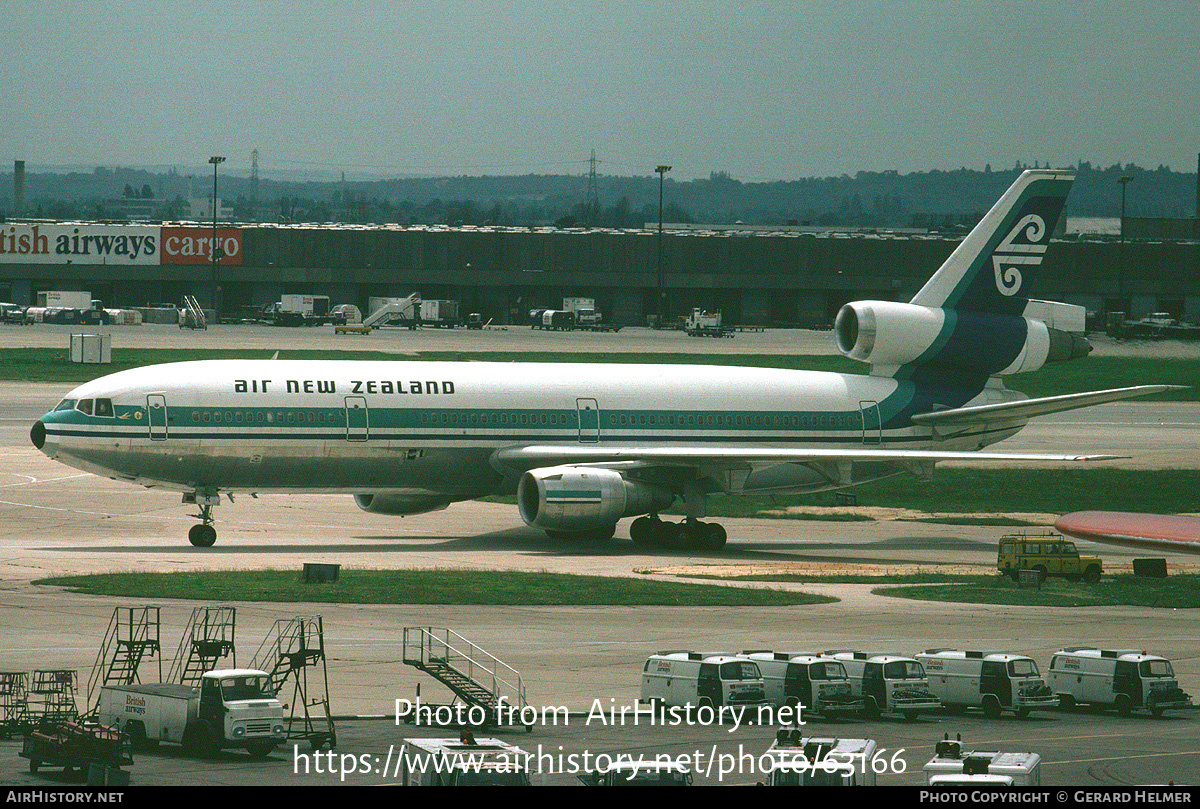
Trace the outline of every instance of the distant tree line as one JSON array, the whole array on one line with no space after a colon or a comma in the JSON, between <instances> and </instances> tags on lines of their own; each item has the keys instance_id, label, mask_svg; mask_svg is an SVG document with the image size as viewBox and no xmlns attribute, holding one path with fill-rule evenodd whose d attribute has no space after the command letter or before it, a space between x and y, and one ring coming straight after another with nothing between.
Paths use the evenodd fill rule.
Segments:
<instances>
[{"instance_id":1,"label":"distant tree line","mask_svg":"<svg viewBox=\"0 0 1200 809\"><path fill-rule=\"evenodd\" d=\"M598 205L587 205L588 177L576 175L476 176L340 181L292 181L261 179L255 188L247 177L220 175L217 194L231 203L238 221L339 222L370 224L418 224L637 228L658 221L658 175L630 176L601 175L597 179ZM724 224L907 227L965 227L978 220L1023 169L1043 167L1018 162L1010 169L932 171L901 174L895 171L864 172L836 177L767 182L741 182L724 171L712 171L707 179L680 181L665 177L664 221ZM56 219L116 219L121 215L105 203L120 197L168 200L162 210L167 219L187 216L186 199L211 195L211 176L102 167L88 173L27 173L25 215ZM1194 217L1197 175L1167 168L1145 169L1129 164L1100 167L1081 160L1067 213L1079 216L1119 216L1120 209L1119 177L1134 177L1127 189L1127 212L1129 216ZM12 214L12 175L0 173L0 214Z\"/></svg>"}]
</instances>

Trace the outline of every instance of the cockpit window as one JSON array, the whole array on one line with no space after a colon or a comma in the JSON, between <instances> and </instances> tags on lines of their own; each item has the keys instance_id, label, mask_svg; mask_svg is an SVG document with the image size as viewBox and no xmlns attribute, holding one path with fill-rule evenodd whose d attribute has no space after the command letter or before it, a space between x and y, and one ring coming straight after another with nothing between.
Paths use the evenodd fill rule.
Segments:
<instances>
[{"instance_id":1,"label":"cockpit window","mask_svg":"<svg viewBox=\"0 0 1200 809\"><path fill-rule=\"evenodd\" d=\"M76 410L86 415L92 415L94 399L81 399L76 406Z\"/></svg>"},{"instance_id":2,"label":"cockpit window","mask_svg":"<svg viewBox=\"0 0 1200 809\"><path fill-rule=\"evenodd\" d=\"M107 398L96 398L95 405L94 415L100 417L112 417L114 414L112 400Z\"/></svg>"},{"instance_id":3,"label":"cockpit window","mask_svg":"<svg viewBox=\"0 0 1200 809\"><path fill-rule=\"evenodd\" d=\"M66 411L75 409L76 400L70 399L63 399L54 409L55 412L62 411Z\"/></svg>"}]
</instances>

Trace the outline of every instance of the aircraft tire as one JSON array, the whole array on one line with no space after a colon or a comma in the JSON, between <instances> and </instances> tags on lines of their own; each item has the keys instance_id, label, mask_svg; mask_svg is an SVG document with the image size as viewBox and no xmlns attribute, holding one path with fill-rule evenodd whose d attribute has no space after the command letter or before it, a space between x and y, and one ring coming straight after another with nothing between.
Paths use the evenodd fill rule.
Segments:
<instances>
[{"instance_id":1,"label":"aircraft tire","mask_svg":"<svg viewBox=\"0 0 1200 809\"><path fill-rule=\"evenodd\" d=\"M645 546L653 543L657 529L657 524L661 521L645 516L636 518L631 524L629 531L630 537L634 544L641 546Z\"/></svg>"},{"instance_id":2,"label":"aircraft tire","mask_svg":"<svg viewBox=\"0 0 1200 809\"><path fill-rule=\"evenodd\" d=\"M710 523L706 525L706 535L704 541L704 547L708 550L721 550L725 545L727 541L727 533L722 525L715 523Z\"/></svg>"},{"instance_id":3,"label":"aircraft tire","mask_svg":"<svg viewBox=\"0 0 1200 809\"><path fill-rule=\"evenodd\" d=\"M190 529L188 535L189 541L193 546L200 547L211 547L215 542L217 537L215 529L211 525L203 524L197 524Z\"/></svg>"},{"instance_id":4,"label":"aircraft tire","mask_svg":"<svg viewBox=\"0 0 1200 809\"><path fill-rule=\"evenodd\" d=\"M665 521L661 521L656 527L655 536L655 544L661 547L668 548L675 548L682 547L682 526L678 524Z\"/></svg>"}]
</instances>

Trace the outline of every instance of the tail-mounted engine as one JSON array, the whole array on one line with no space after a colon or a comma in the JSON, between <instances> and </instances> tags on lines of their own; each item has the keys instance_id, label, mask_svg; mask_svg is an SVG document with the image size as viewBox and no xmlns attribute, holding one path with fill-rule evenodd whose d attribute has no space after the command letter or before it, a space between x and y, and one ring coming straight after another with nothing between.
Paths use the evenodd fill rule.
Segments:
<instances>
[{"instance_id":1,"label":"tail-mounted engine","mask_svg":"<svg viewBox=\"0 0 1200 809\"><path fill-rule=\"evenodd\" d=\"M1000 376L1036 370L1045 363L1084 357L1092 348L1082 336L1049 327L1042 321L1026 317L936 308L896 302L862 301L844 305L836 317L835 328L838 347L847 356L889 371L904 365L934 365L950 370Z\"/></svg>"},{"instance_id":2,"label":"tail-mounted engine","mask_svg":"<svg viewBox=\"0 0 1200 809\"><path fill-rule=\"evenodd\" d=\"M608 469L572 466L560 466L530 470L522 475L518 485L518 501L521 517L529 525L556 531L585 531L614 524L623 517L652 513L667 507L674 501L674 494L662 488L625 479L617 472Z\"/></svg>"}]
</instances>

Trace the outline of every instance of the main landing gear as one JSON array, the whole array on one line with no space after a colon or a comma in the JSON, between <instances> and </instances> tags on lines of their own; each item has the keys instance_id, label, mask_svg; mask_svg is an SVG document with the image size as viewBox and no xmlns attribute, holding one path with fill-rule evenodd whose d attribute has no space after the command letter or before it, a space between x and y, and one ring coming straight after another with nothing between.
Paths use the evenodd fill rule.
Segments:
<instances>
[{"instance_id":1,"label":"main landing gear","mask_svg":"<svg viewBox=\"0 0 1200 809\"><path fill-rule=\"evenodd\" d=\"M197 505L201 512L195 516L203 521L199 524L192 526L188 533L189 542L195 547L210 547L215 543L217 536L213 523L212 511L215 506L219 504L220 498L218 494L205 494L198 492L194 493L184 493L183 498L184 503Z\"/></svg>"},{"instance_id":2,"label":"main landing gear","mask_svg":"<svg viewBox=\"0 0 1200 809\"><path fill-rule=\"evenodd\" d=\"M630 527L630 537L635 544L643 546L651 545L668 548L681 549L720 550L727 543L727 531L719 524L703 522L691 517L680 523L665 522L656 515L640 517L634 520Z\"/></svg>"}]
</instances>

